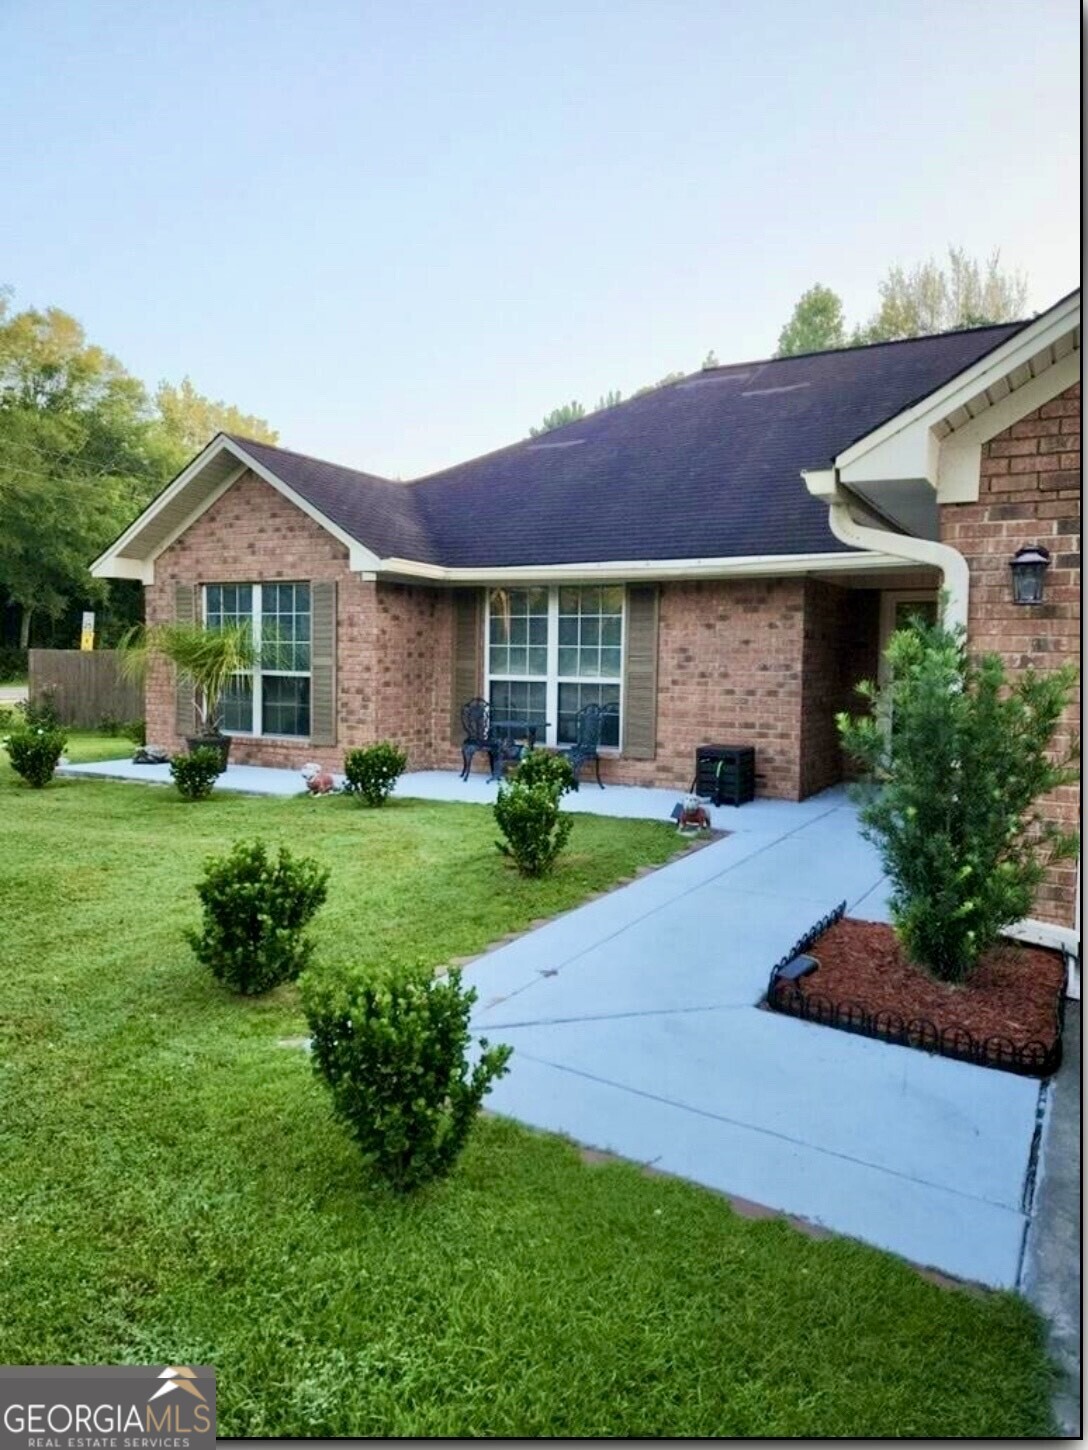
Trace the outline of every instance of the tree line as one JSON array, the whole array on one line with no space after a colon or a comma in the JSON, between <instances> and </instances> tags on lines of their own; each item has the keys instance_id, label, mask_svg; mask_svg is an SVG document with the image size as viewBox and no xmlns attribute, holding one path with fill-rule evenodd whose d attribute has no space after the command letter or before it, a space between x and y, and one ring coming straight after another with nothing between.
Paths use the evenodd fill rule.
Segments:
<instances>
[{"instance_id":1,"label":"tree line","mask_svg":"<svg viewBox=\"0 0 1088 1450\"><path fill-rule=\"evenodd\" d=\"M818 283L802 294L780 334L774 356L779 357L923 336L961 328L1017 320L1023 317L1029 288L1025 275L1002 269L998 250L980 263L960 248L949 246L947 265L931 259L908 268L892 265L878 284L878 304L867 321L848 329L842 299L830 288ZM621 392L610 391L589 411L576 399L550 412L529 434L532 438L623 401ZM655 384L637 389L634 398L686 376L683 372L671 372ZM719 365L713 349L704 360L702 368Z\"/></svg>"},{"instance_id":2,"label":"tree line","mask_svg":"<svg viewBox=\"0 0 1088 1450\"><path fill-rule=\"evenodd\" d=\"M152 393L109 352L89 341L79 321L57 307L14 309L11 288L0 289L0 646L70 645L77 636L80 611L95 608L101 642L110 643L141 614L140 586L132 582L92 580L87 566L218 431L232 431L274 444L278 436L264 419L201 395L187 376L178 384L162 381Z\"/></svg>"}]
</instances>

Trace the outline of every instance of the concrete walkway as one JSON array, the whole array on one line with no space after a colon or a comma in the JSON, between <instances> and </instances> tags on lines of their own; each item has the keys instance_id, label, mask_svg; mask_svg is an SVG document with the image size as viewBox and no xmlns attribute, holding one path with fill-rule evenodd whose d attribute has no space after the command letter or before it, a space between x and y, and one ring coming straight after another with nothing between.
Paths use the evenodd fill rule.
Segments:
<instances>
[{"instance_id":1,"label":"concrete walkway","mask_svg":"<svg viewBox=\"0 0 1088 1450\"><path fill-rule=\"evenodd\" d=\"M669 789L613 786L602 790L589 781L564 798L564 810L621 818L667 820L683 792ZM499 784L488 779L485 770L474 771L468 781L462 781L456 771L431 771L407 772L398 780L394 794L398 797L490 806L496 798ZM765 799L740 807L711 807L712 823L716 829L735 830L740 822L748 829L761 828L779 832L798 820L826 810L827 806ZM306 788L298 770L231 764L218 781L217 789L255 795L286 796L298 795ZM128 758L88 763L61 765L58 775L118 780L172 786L169 765L135 765Z\"/></svg>"},{"instance_id":2,"label":"concrete walkway","mask_svg":"<svg viewBox=\"0 0 1088 1450\"><path fill-rule=\"evenodd\" d=\"M768 799L712 811L714 824L732 834L483 956L465 970L478 994L475 1028L516 1048L510 1074L496 1085L488 1107L532 1125L851 1235L952 1275L1004 1288L1019 1284L1031 1201L1036 1126L1049 1101L1037 1082L857 1037L756 1009L771 967L816 920L845 898L852 916L886 920L886 890L876 853L858 834L855 811L838 788L799 804ZM564 802L573 811L667 820L677 791L587 785ZM397 796L488 804L498 789L480 773L464 784L454 772L418 772L401 777ZM219 787L275 796L297 794L302 784L297 771L230 766ZM65 774L169 783L168 769L114 761L67 767Z\"/></svg>"},{"instance_id":3,"label":"concrete walkway","mask_svg":"<svg viewBox=\"0 0 1088 1450\"><path fill-rule=\"evenodd\" d=\"M845 897L852 915L883 919L885 894L876 854L858 835L855 813L840 792L828 792L797 807L762 801L734 812L733 835L485 955L467 969L479 992L474 1027L515 1047L511 1071L489 1098L489 1107L529 1124L817 1223L959 1277L1005 1288L1017 1285L1030 1206L1025 1190L1041 1093L1037 1082L837 1032L756 1009L770 968L814 921Z\"/></svg>"}]
</instances>

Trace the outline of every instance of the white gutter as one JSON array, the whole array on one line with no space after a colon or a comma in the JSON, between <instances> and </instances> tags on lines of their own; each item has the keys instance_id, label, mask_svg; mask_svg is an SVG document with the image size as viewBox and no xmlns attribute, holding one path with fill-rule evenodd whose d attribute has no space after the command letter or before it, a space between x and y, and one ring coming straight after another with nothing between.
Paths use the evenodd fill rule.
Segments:
<instances>
[{"instance_id":1,"label":"white gutter","mask_svg":"<svg viewBox=\"0 0 1088 1450\"><path fill-rule=\"evenodd\" d=\"M444 567L396 557L383 557L362 576L368 578L414 579L436 584L473 585L524 583L632 582L640 579L663 580L710 579L853 572L862 564L866 570L902 568L902 557L879 551L860 561L855 553L814 553L786 555L733 556L662 560L634 560L498 567Z\"/></svg>"},{"instance_id":2,"label":"white gutter","mask_svg":"<svg viewBox=\"0 0 1088 1450\"><path fill-rule=\"evenodd\" d=\"M968 564L963 555L951 545L897 533L857 521L850 510L850 498L839 486L837 469L802 472L809 493L825 502L829 508L829 525L835 537L854 548L892 556L939 569L942 574L945 600L943 621L950 626L961 625L967 628L970 581Z\"/></svg>"},{"instance_id":3,"label":"white gutter","mask_svg":"<svg viewBox=\"0 0 1088 1450\"><path fill-rule=\"evenodd\" d=\"M860 524L851 513L849 495L839 487L837 468L803 473L808 491L828 504L830 530L840 541L858 549L879 551L884 556L891 555L938 568L943 576L945 596L945 624L967 626L970 581L967 561L959 551L949 545L894 533L869 524ZM1004 935L1027 944L1041 945L1063 951L1070 962L1079 961L1080 941L1080 862L1078 857L1075 925L1072 929L1031 918L1022 919L1005 930ZM1079 967L1070 966L1067 995L1080 1000Z\"/></svg>"}]
</instances>

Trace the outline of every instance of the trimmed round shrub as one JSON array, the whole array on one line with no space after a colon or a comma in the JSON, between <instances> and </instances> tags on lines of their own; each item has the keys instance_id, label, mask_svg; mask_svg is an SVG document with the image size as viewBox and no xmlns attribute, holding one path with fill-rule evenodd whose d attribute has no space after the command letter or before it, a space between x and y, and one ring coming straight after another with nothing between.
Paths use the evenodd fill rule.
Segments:
<instances>
[{"instance_id":1,"label":"trimmed round shrub","mask_svg":"<svg viewBox=\"0 0 1088 1450\"><path fill-rule=\"evenodd\" d=\"M313 944L302 932L326 899L329 871L311 858L296 858L283 846L274 859L262 841L238 842L226 856L209 859L197 891L203 907L203 930L185 933L198 959L211 970L214 976L234 991L249 995L259 994L299 976L310 960Z\"/></svg>"},{"instance_id":2,"label":"trimmed round shrub","mask_svg":"<svg viewBox=\"0 0 1088 1450\"><path fill-rule=\"evenodd\" d=\"M380 742L368 747L351 750L344 756L345 791L357 796L366 806L382 806L406 767L406 754L389 742Z\"/></svg>"},{"instance_id":3,"label":"trimmed round shrub","mask_svg":"<svg viewBox=\"0 0 1088 1450\"><path fill-rule=\"evenodd\" d=\"M574 819L559 809L560 789L553 783L526 784L516 777L511 783L500 785L493 811L504 840L495 842L500 852L511 858L522 876L539 877L550 871L569 837Z\"/></svg>"},{"instance_id":4,"label":"trimmed round shrub","mask_svg":"<svg viewBox=\"0 0 1088 1450\"><path fill-rule=\"evenodd\" d=\"M50 782L67 743L67 738L62 731L44 726L27 724L18 727L7 736L4 743L13 768L33 788L42 788Z\"/></svg>"},{"instance_id":5,"label":"trimmed round shrub","mask_svg":"<svg viewBox=\"0 0 1088 1450\"><path fill-rule=\"evenodd\" d=\"M202 746L187 754L180 754L173 757L170 763L170 772L179 792L185 800L194 801L207 798L211 793L222 768L221 754L216 748Z\"/></svg>"},{"instance_id":6,"label":"trimmed round shrub","mask_svg":"<svg viewBox=\"0 0 1088 1450\"><path fill-rule=\"evenodd\" d=\"M1076 858L1079 836L1046 816L1038 804L1050 791L1078 780L1078 745L1060 742L1061 719L1075 691L1076 671L1071 665L1044 675L1028 670L1011 678L998 654L969 657L964 629L916 623L894 633L885 653L889 682L881 689L869 682L858 689L873 709L866 717L837 716L840 737L848 753L864 764L869 776L860 811L862 834L876 845L891 886L891 921L908 956L941 982L964 982L1007 927L1031 913L1035 894L1051 863Z\"/></svg>"},{"instance_id":7,"label":"trimmed round shrub","mask_svg":"<svg viewBox=\"0 0 1088 1450\"><path fill-rule=\"evenodd\" d=\"M555 790L560 795L576 789L575 773L567 757L541 749L532 749L526 753L517 767L514 778L523 785L544 785Z\"/></svg>"},{"instance_id":8,"label":"trimmed round shrub","mask_svg":"<svg viewBox=\"0 0 1088 1450\"><path fill-rule=\"evenodd\" d=\"M463 988L457 969L440 979L423 964L387 970L311 972L302 981L303 1003L311 1031L313 1066L331 1092L334 1111L358 1143L369 1172L395 1190L404 1193L449 1173L465 1144L482 1100L495 1080L507 1071L512 1048L479 1040L479 1057L470 1069L468 1054L471 1044L469 1018L476 991Z\"/></svg>"}]
</instances>

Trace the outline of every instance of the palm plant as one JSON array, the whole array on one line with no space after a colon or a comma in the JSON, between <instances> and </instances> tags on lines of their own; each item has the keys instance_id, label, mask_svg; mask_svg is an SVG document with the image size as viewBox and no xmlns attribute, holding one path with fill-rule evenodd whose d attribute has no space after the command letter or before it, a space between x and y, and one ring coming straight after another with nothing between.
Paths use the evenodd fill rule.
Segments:
<instances>
[{"instance_id":1,"label":"palm plant","mask_svg":"<svg viewBox=\"0 0 1088 1450\"><path fill-rule=\"evenodd\" d=\"M194 686L194 701L202 737L221 737L222 697L234 676L252 670L258 662L259 652L248 623L229 624L213 629L186 623L168 623L132 629L121 642L121 669L130 678L143 678L153 659L163 659L173 664L180 675L188 678Z\"/></svg>"}]
</instances>

